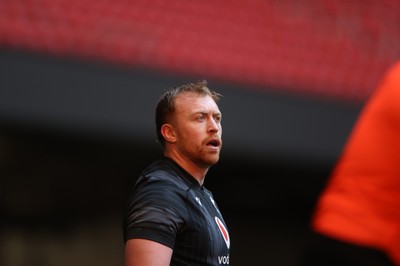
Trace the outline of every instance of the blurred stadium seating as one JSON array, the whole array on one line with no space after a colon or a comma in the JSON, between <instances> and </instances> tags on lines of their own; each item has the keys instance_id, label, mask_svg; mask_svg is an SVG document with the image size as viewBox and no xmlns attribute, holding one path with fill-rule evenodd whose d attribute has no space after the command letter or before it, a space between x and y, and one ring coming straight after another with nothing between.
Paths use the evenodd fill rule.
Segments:
<instances>
[{"instance_id":1,"label":"blurred stadium seating","mask_svg":"<svg viewBox=\"0 0 400 266\"><path fill-rule=\"evenodd\" d=\"M176 0L166 1L86 0L80 1L58 0L0 0L0 47L28 50L64 56L82 57L97 60L181 74L200 74L230 82L255 85L259 87L272 87L314 95L332 97L347 100L363 101L369 95L384 70L400 56L400 2L395 0L373 1L360 1L310 0L298 2L294 0L244 1L210 0L196 1Z\"/></svg>"}]
</instances>

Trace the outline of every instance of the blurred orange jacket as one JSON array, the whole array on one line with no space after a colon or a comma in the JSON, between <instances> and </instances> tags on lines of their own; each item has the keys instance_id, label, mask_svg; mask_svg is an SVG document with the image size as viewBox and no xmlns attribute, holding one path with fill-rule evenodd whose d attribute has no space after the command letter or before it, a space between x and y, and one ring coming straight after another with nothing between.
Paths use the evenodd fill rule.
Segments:
<instances>
[{"instance_id":1,"label":"blurred orange jacket","mask_svg":"<svg viewBox=\"0 0 400 266\"><path fill-rule=\"evenodd\" d=\"M386 253L396 264L400 265L400 61L389 70L361 112L329 181L318 202L313 221L313 227L315 231L349 243L380 249Z\"/></svg>"}]
</instances>

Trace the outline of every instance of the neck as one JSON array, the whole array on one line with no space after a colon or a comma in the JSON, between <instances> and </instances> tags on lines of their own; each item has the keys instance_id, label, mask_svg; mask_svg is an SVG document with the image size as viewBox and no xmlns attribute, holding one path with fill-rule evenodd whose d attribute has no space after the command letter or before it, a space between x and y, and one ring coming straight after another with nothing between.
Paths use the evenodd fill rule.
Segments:
<instances>
[{"instance_id":1,"label":"neck","mask_svg":"<svg viewBox=\"0 0 400 266\"><path fill-rule=\"evenodd\" d=\"M169 158L173 160L192 176L198 181L200 185L203 185L205 177L208 171L209 167L202 167L178 154L171 152L164 151L164 156Z\"/></svg>"}]
</instances>

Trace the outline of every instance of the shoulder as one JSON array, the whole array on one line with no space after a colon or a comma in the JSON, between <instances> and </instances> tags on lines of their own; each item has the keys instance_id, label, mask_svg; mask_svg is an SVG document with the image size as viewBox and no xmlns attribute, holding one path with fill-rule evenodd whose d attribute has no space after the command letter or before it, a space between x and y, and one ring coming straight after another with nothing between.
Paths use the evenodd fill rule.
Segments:
<instances>
[{"instance_id":1,"label":"shoulder","mask_svg":"<svg viewBox=\"0 0 400 266\"><path fill-rule=\"evenodd\" d=\"M157 161L144 170L130 191L126 208L126 223L130 226L155 224L159 227L165 226L167 228L174 228L174 230L178 230L180 224L187 220L187 190L182 188L182 182L174 181L176 173L158 161ZM169 231L169 229L164 230Z\"/></svg>"},{"instance_id":2,"label":"shoulder","mask_svg":"<svg viewBox=\"0 0 400 266\"><path fill-rule=\"evenodd\" d=\"M184 177L182 172L173 163L165 159L161 159L156 161L147 167L142 173L137 182L137 185L141 184L152 185L174 187L179 190L183 190L187 191L190 187L190 185Z\"/></svg>"},{"instance_id":3,"label":"shoulder","mask_svg":"<svg viewBox=\"0 0 400 266\"><path fill-rule=\"evenodd\" d=\"M186 198L188 190L190 190L189 184L181 177L179 171L175 170L166 160L158 160L153 163L143 170L143 171L131 188L129 194L129 199L132 203L137 201L157 204L161 206L165 204L169 204L172 200L175 204L182 205Z\"/></svg>"}]
</instances>

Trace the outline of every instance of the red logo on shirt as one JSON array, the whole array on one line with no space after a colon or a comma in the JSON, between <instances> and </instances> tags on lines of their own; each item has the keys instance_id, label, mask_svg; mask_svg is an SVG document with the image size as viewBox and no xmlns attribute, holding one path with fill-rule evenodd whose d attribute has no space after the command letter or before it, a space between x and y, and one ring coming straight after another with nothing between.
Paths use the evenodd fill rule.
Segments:
<instances>
[{"instance_id":1,"label":"red logo on shirt","mask_svg":"<svg viewBox=\"0 0 400 266\"><path fill-rule=\"evenodd\" d=\"M215 220L217 224L224 239L228 249L230 248L230 240L228 232L226 228L222 222L218 217L215 217Z\"/></svg>"}]
</instances>

